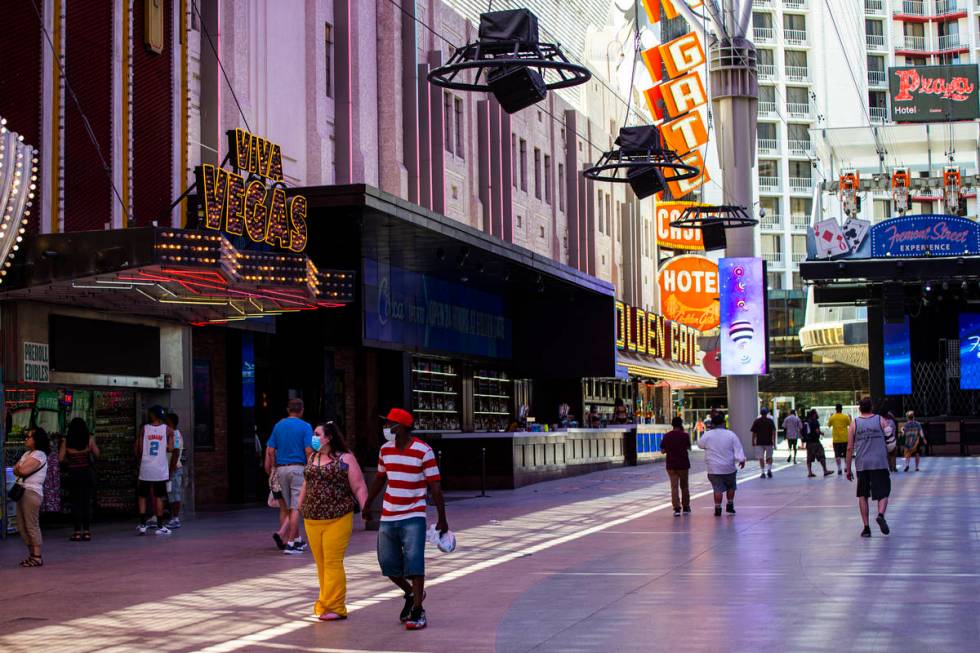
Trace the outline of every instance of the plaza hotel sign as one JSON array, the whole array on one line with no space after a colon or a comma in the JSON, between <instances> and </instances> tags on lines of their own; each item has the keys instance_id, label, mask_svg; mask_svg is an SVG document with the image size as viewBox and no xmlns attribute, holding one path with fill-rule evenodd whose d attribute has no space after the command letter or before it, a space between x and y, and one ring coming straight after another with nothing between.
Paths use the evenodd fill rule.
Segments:
<instances>
[{"instance_id":1,"label":"plaza hotel sign","mask_svg":"<svg viewBox=\"0 0 980 653\"><path fill-rule=\"evenodd\" d=\"M196 168L197 187L204 215L201 226L206 229L223 232L230 235L247 237L254 243L264 243L270 246L299 253L304 251L308 240L307 217L308 206L306 198L298 195L287 199L284 181L281 149L279 145L242 129L228 131L229 147L228 159L233 165L232 171L210 164L202 164Z\"/></svg>"},{"instance_id":2,"label":"plaza hotel sign","mask_svg":"<svg viewBox=\"0 0 980 653\"><path fill-rule=\"evenodd\" d=\"M617 325L616 348L621 351L640 354L692 366L698 365L698 331L692 328L665 318L660 315L631 306L618 300L615 305Z\"/></svg>"}]
</instances>

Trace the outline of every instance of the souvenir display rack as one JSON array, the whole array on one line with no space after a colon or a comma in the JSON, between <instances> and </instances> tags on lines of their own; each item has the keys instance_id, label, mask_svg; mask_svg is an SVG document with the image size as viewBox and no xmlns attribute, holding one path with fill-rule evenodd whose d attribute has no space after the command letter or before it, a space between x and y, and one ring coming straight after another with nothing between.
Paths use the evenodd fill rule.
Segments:
<instances>
[{"instance_id":1,"label":"souvenir display rack","mask_svg":"<svg viewBox=\"0 0 980 653\"><path fill-rule=\"evenodd\" d=\"M412 408L416 423L414 428L418 431L459 431L462 427L462 407L460 385L460 371L458 365L451 361L444 359L416 356L412 360L411 378Z\"/></svg>"},{"instance_id":2,"label":"souvenir display rack","mask_svg":"<svg viewBox=\"0 0 980 653\"><path fill-rule=\"evenodd\" d=\"M506 431L513 420L513 380L509 378L506 373L487 369L475 369L473 374L474 424L474 431L481 432Z\"/></svg>"}]
</instances>

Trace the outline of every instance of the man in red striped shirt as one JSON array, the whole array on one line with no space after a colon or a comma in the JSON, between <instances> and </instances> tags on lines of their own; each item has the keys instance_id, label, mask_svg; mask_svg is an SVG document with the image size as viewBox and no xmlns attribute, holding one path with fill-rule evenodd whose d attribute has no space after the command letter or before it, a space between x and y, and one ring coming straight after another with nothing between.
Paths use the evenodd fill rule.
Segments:
<instances>
[{"instance_id":1,"label":"man in red striped shirt","mask_svg":"<svg viewBox=\"0 0 980 653\"><path fill-rule=\"evenodd\" d=\"M372 484L363 517L368 522L371 518L370 506L384 489L383 503L378 542L378 555L382 573L405 592L405 602L399 618L409 631L425 628L428 622L423 608L424 592L424 552L426 540L426 493L430 491L438 512L437 528L441 534L449 530L436 458L430 446L412 435L413 418L409 411L393 407L385 418L384 434L386 442L380 449L377 475Z\"/></svg>"}]
</instances>

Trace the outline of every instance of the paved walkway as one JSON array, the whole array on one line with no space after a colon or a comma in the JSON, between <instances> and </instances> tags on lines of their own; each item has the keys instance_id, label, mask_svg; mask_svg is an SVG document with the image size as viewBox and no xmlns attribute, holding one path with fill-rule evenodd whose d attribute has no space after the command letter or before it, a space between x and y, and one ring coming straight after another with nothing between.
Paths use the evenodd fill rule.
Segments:
<instances>
[{"instance_id":1,"label":"paved walkway","mask_svg":"<svg viewBox=\"0 0 980 653\"><path fill-rule=\"evenodd\" d=\"M230 651L568 652L587 651L921 651L974 650L980 637L980 506L973 495L980 486L980 459L925 459L922 472L895 475L889 518L894 534L862 540L852 484L840 477L806 479L804 466L778 463L774 479L758 480L757 465L750 462L736 501L738 515L714 518L700 461L696 461L694 515L676 519L671 514L662 464L615 470L475 498L456 496L449 506L450 523L459 536L460 550L447 556L432 549L428 560L430 628L408 633L398 625L399 593L378 574L373 533L356 531L348 560L350 620L320 624L307 619L317 590L311 557L279 555L269 535L275 512L258 509L211 515L192 521L170 538L137 538L131 529L98 530L92 544L68 543L67 532L48 532L44 569L24 570L14 567L24 553L16 539L0 545L0 650L5 652Z\"/></svg>"}]
</instances>

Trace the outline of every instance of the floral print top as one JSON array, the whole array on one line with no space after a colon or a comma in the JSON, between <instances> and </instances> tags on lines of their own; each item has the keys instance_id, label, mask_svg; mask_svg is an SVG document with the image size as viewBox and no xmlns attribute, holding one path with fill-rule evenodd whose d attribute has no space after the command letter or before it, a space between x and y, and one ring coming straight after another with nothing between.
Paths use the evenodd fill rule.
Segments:
<instances>
[{"instance_id":1,"label":"floral print top","mask_svg":"<svg viewBox=\"0 0 980 653\"><path fill-rule=\"evenodd\" d=\"M327 463L321 465L321 453L314 453L304 469L304 476L306 483L306 491L301 509L304 519L318 520L335 519L354 511L356 502L350 487L348 476L348 465L342 461L340 457L330 457Z\"/></svg>"}]
</instances>

